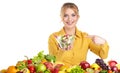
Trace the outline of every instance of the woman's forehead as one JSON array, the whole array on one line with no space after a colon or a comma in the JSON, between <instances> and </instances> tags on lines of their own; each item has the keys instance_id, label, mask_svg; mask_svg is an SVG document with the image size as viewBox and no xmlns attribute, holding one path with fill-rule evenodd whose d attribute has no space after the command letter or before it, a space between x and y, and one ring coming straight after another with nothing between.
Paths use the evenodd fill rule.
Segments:
<instances>
[{"instance_id":1,"label":"woman's forehead","mask_svg":"<svg viewBox=\"0 0 120 73\"><path fill-rule=\"evenodd\" d=\"M68 8L63 12L66 13L75 13L75 11L73 9L69 8Z\"/></svg>"}]
</instances>

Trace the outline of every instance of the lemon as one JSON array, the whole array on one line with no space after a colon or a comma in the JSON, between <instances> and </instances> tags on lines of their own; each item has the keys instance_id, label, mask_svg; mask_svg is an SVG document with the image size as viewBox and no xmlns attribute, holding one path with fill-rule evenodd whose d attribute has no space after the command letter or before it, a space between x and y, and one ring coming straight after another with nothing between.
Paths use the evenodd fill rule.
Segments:
<instances>
[{"instance_id":1,"label":"lemon","mask_svg":"<svg viewBox=\"0 0 120 73\"><path fill-rule=\"evenodd\" d=\"M24 73L30 73L30 70L27 68L25 68L21 71Z\"/></svg>"},{"instance_id":2,"label":"lemon","mask_svg":"<svg viewBox=\"0 0 120 73\"><path fill-rule=\"evenodd\" d=\"M120 68L120 64L116 64L116 65L118 68L119 70Z\"/></svg>"},{"instance_id":3,"label":"lemon","mask_svg":"<svg viewBox=\"0 0 120 73\"><path fill-rule=\"evenodd\" d=\"M67 73L64 71L60 71L57 73Z\"/></svg>"},{"instance_id":4,"label":"lemon","mask_svg":"<svg viewBox=\"0 0 120 73\"><path fill-rule=\"evenodd\" d=\"M72 68L70 67L71 68L67 68L66 71L67 72L69 73L70 72Z\"/></svg>"},{"instance_id":5,"label":"lemon","mask_svg":"<svg viewBox=\"0 0 120 73\"><path fill-rule=\"evenodd\" d=\"M98 64L94 63L91 65L91 69L92 68L96 70L98 70L100 67Z\"/></svg>"},{"instance_id":6,"label":"lemon","mask_svg":"<svg viewBox=\"0 0 120 73\"><path fill-rule=\"evenodd\" d=\"M69 67L68 66L64 65L60 67L60 71L65 70Z\"/></svg>"}]
</instances>

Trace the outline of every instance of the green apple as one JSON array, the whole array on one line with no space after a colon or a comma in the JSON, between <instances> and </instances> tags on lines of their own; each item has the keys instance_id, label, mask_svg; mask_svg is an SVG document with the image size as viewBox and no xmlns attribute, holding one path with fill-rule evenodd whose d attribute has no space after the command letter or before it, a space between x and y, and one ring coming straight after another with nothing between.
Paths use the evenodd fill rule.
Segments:
<instances>
[{"instance_id":1,"label":"green apple","mask_svg":"<svg viewBox=\"0 0 120 73\"><path fill-rule=\"evenodd\" d=\"M89 73L95 73L93 69L91 68L86 68L86 71Z\"/></svg>"},{"instance_id":2,"label":"green apple","mask_svg":"<svg viewBox=\"0 0 120 73\"><path fill-rule=\"evenodd\" d=\"M46 66L43 64L38 64L36 67L36 69L37 73L40 72L44 72L46 70Z\"/></svg>"}]
</instances>

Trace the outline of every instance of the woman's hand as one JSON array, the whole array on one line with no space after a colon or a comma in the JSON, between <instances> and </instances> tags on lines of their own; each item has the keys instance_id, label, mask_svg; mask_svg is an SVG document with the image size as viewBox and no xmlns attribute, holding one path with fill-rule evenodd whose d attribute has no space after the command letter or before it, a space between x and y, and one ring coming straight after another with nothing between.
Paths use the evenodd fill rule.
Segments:
<instances>
[{"instance_id":1,"label":"woman's hand","mask_svg":"<svg viewBox=\"0 0 120 73\"><path fill-rule=\"evenodd\" d=\"M54 35L56 39L56 40L58 43L59 48L63 50L68 50L72 49L73 45L74 37L74 35L69 35L68 34L59 36Z\"/></svg>"},{"instance_id":2,"label":"woman's hand","mask_svg":"<svg viewBox=\"0 0 120 73\"><path fill-rule=\"evenodd\" d=\"M94 43L98 45L104 44L106 41L106 40L99 36L95 35L88 35L89 39L90 37Z\"/></svg>"},{"instance_id":3,"label":"woman's hand","mask_svg":"<svg viewBox=\"0 0 120 73\"><path fill-rule=\"evenodd\" d=\"M71 50L73 46L73 43L70 44L66 47L61 47L60 44L58 44L59 48L59 49L66 50Z\"/></svg>"}]
</instances>

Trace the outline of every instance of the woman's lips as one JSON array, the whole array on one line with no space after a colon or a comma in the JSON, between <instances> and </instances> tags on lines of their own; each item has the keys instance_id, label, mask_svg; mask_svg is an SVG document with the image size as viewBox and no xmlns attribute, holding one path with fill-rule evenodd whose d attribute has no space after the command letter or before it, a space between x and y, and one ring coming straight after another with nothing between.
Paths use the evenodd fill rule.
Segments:
<instances>
[{"instance_id":1,"label":"woman's lips","mask_svg":"<svg viewBox=\"0 0 120 73\"><path fill-rule=\"evenodd\" d=\"M72 25L74 23L72 22L65 22L69 25Z\"/></svg>"}]
</instances>

